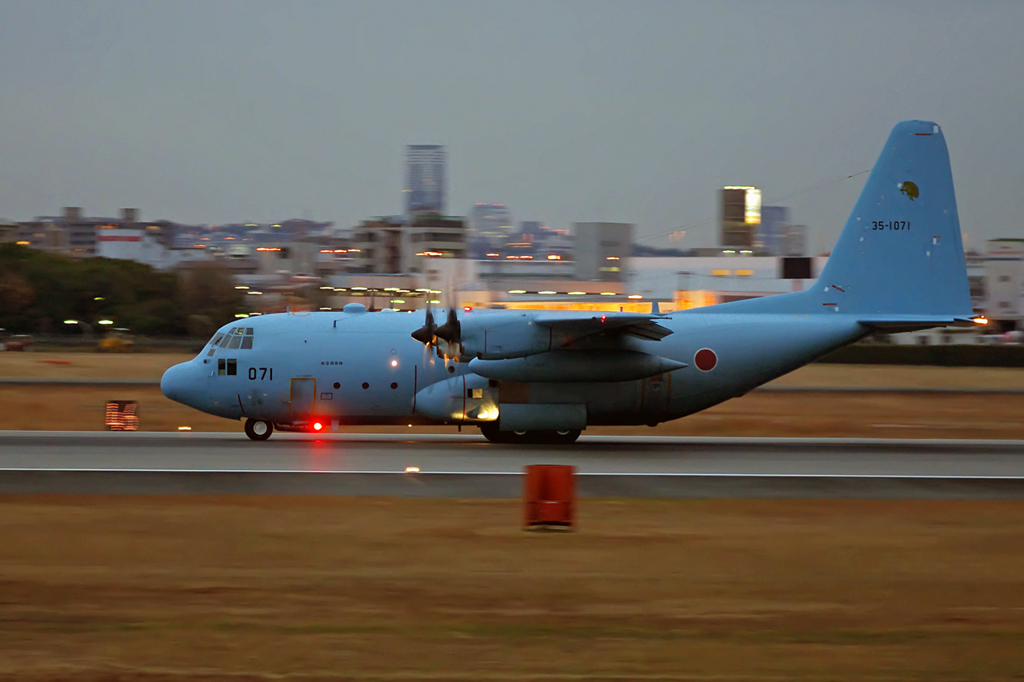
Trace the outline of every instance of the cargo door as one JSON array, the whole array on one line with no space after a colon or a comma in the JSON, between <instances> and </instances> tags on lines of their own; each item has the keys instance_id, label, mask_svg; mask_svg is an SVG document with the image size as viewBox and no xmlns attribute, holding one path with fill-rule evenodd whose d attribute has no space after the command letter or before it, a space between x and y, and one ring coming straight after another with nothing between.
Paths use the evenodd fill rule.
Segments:
<instances>
[{"instance_id":1,"label":"cargo door","mask_svg":"<svg viewBox=\"0 0 1024 682\"><path fill-rule=\"evenodd\" d=\"M315 403L316 380L313 378L291 378L290 410L292 417L313 415Z\"/></svg>"}]
</instances>

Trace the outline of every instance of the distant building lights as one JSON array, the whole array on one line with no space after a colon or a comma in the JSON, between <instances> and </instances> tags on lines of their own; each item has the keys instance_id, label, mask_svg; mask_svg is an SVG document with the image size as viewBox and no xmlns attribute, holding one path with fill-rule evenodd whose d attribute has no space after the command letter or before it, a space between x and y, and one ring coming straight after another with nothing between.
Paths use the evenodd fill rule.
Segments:
<instances>
[{"instance_id":1,"label":"distant building lights","mask_svg":"<svg viewBox=\"0 0 1024 682\"><path fill-rule=\"evenodd\" d=\"M365 287L351 287L351 290L356 291L365 291L368 289Z\"/></svg>"},{"instance_id":2,"label":"distant building lights","mask_svg":"<svg viewBox=\"0 0 1024 682\"><path fill-rule=\"evenodd\" d=\"M322 290L331 290L334 288L330 286L320 286L322 287L318 287Z\"/></svg>"},{"instance_id":3,"label":"distant building lights","mask_svg":"<svg viewBox=\"0 0 1024 682\"><path fill-rule=\"evenodd\" d=\"M16 244L18 245L27 246L31 244L29 243L31 242L22 240L23 241L17 241Z\"/></svg>"},{"instance_id":4,"label":"distant building lights","mask_svg":"<svg viewBox=\"0 0 1024 682\"><path fill-rule=\"evenodd\" d=\"M560 255L552 254L551 254L547 256L547 260L552 261L559 261L562 259Z\"/></svg>"},{"instance_id":5,"label":"distant building lights","mask_svg":"<svg viewBox=\"0 0 1024 682\"><path fill-rule=\"evenodd\" d=\"M280 252L282 249L279 247L257 247L256 251L269 252Z\"/></svg>"},{"instance_id":6,"label":"distant building lights","mask_svg":"<svg viewBox=\"0 0 1024 682\"><path fill-rule=\"evenodd\" d=\"M361 249L349 249L348 251L351 253L361 253Z\"/></svg>"},{"instance_id":7,"label":"distant building lights","mask_svg":"<svg viewBox=\"0 0 1024 682\"><path fill-rule=\"evenodd\" d=\"M586 292L580 291L572 291L568 292L568 295L585 295Z\"/></svg>"},{"instance_id":8,"label":"distant building lights","mask_svg":"<svg viewBox=\"0 0 1024 682\"><path fill-rule=\"evenodd\" d=\"M440 304L440 300L434 299L430 300L428 300L427 303L439 305Z\"/></svg>"},{"instance_id":9,"label":"distant building lights","mask_svg":"<svg viewBox=\"0 0 1024 682\"><path fill-rule=\"evenodd\" d=\"M610 256L606 257L607 262L608 261L616 261L620 260L620 258L616 256Z\"/></svg>"},{"instance_id":10,"label":"distant building lights","mask_svg":"<svg viewBox=\"0 0 1024 682\"><path fill-rule=\"evenodd\" d=\"M744 249L745 250L740 250L740 253L743 254L752 254L753 252L752 250L748 250Z\"/></svg>"},{"instance_id":11,"label":"distant building lights","mask_svg":"<svg viewBox=\"0 0 1024 682\"><path fill-rule=\"evenodd\" d=\"M496 253L488 253L487 252L486 257L500 257L500 254Z\"/></svg>"},{"instance_id":12,"label":"distant building lights","mask_svg":"<svg viewBox=\"0 0 1024 682\"><path fill-rule=\"evenodd\" d=\"M109 325L113 324L113 321L108 319L98 320L98 324L103 325Z\"/></svg>"},{"instance_id":13,"label":"distant building lights","mask_svg":"<svg viewBox=\"0 0 1024 682\"><path fill-rule=\"evenodd\" d=\"M402 299L392 299L391 302L393 304L404 304L406 300Z\"/></svg>"},{"instance_id":14,"label":"distant building lights","mask_svg":"<svg viewBox=\"0 0 1024 682\"><path fill-rule=\"evenodd\" d=\"M555 291L551 290L547 290L538 292L541 295L555 295L556 293Z\"/></svg>"},{"instance_id":15,"label":"distant building lights","mask_svg":"<svg viewBox=\"0 0 1024 682\"><path fill-rule=\"evenodd\" d=\"M735 254L736 252L737 251L733 250L729 249L731 250L723 250L723 253L726 254Z\"/></svg>"},{"instance_id":16,"label":"distant building lights","mask_svg":"<svg viewBox=\"0 0 1024 682\"><path fill-rule=\"evenodd\" d=\"M613 292L601 292L601 294L599 295L606 296L612 296L617 295Z\"/></svg>"},{"instance_id":17,"label":"distant building lights","mask_svg":"<svg viewBox=\"0 0 1024 682\"><path fill-rule=\"evenodd\" d=\"M235 314L235 318L248 318L249 316L248 314L242 313L238 313L240 314Z\"/></svg>"},{"instance_id":18,"label":"distant building lights","mask_svg":"<svg viewBox=\"0 0 1024 682\"><path fill-rule=\"evenodd\" d=\"M643 298L643 296L642 295L634 294L635 295L630 295L629 294L628 299L633 300L639 300Z\"/></svg>"},{"instance_id":19,"label":"distant building lights","mask_svg":"<svg viewBox=\"0 0 1024 682\"><path fill-rule=\"evenodd\" d=\"M527 292L524 290L518 289L516 290L509 290L508 293L514 295L524 294Z\"/></svg>"},{"instance_id":20,"label":"distant building lights","mask_svg":"<svg viewBox=\"0 0 1024 682\"><path fill-rule=\"evenodd\" d=\"M74 325L78 324L78 321L73 319L67 319L69 320L64 320L63 323L69 325Z\"/></svg>"},{"instance_id":21,"label":"distant building lights","mask_svg":"<svg viewBox=\"0 0 1024 682\"><path fill-rule=\"evenodd\" d=\"M247 295L262 295L262 292L260 291L249 291L248 290Z\"/></svg>"}]
</instances>

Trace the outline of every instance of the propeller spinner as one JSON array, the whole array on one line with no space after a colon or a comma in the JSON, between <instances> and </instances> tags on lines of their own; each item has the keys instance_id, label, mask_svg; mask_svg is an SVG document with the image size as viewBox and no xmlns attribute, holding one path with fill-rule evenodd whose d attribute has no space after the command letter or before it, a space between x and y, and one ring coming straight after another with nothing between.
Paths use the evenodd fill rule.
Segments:
<instances>
[{"instance_id":1,"label":"propeller spinner","mask_svg":"<svg viewBox=\"0 0 1024 682\"><path fill-rule=\"evenodd\" d=\"M438 329L434 320L432 311L429 305L426 309L424 325L412 332L411 337L427 346L433 345L436 335Z\"/></svg>"}]
</instances>

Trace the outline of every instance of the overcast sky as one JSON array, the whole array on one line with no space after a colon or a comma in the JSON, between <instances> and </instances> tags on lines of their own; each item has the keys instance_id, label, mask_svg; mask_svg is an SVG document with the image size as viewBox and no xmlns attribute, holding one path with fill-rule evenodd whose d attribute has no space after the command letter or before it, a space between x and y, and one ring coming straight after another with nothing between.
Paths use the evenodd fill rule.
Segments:
<instances>
[{"instance_id":1,"label":"overcast sky","mask_svg":"<svg viewBox=\"0 0 1024 682\"><path fill-rule=\"evenodd\" d=\"M188 222L269 221L306 215L347 227L370 215L401 213L404 144L445 144L449 153L448 213L465 214L474 202L504 202L519 220L539 220L559 228L584 219L633 222L649 245L669 246L660 235L687 228L683 247L715 244L716 188L728 183L762 186L767 204L783 196L796 222L809 224L815 252L830 249L866 177L842 179L871 167L892 125L907 117L934 120L944 127L950 149L963 231L972 247L995 236L1024 236L1024 134L1024 2L602 2L449 1L273 2L254 1L68 2L0 0L0 217L20 221L78 204L90 215L112 215L122 206L140 207L143 217Z\"/></svg>"}]
</instances>

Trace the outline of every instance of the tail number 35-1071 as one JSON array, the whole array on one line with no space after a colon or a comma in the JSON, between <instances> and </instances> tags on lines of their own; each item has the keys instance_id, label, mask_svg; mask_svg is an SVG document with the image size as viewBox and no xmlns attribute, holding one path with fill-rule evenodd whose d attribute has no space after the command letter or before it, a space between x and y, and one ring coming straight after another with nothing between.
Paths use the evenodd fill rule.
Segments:
<instances>
[{"instance_id":1,"label":"tail number 35-1071","mask_svg":"<svg viewBox=\"0 0 1024 682\"><path fill-rule=\"evenodd\" d=\"M250 367L248 371L249 379L252 380L264 380L266 379L273 380L273 369L264 367L259 368L255 367Z\"/></svg>"},{"instance_id":2,"label":"tail number 35-1071","mask_svg":"<svg viewBox=\"0 0 1024 682\"><path fill-rule=\"evenodd\" d=\"M888 230L893 231L906 230L910 230L910 221L904 221L894 220L892 221L872 221L872 230Z\"/></svg>"}]
</instances>

